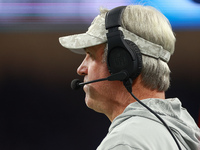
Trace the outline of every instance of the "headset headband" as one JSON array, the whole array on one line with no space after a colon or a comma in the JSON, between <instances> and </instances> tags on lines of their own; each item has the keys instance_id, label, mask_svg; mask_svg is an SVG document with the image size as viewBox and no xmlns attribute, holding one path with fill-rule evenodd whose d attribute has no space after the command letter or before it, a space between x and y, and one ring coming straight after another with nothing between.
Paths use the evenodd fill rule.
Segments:
<instances>
[{"instance_id":1,"label":"headset headband","mask_svg":"<svg viewBox=\"0 0 200 150\"><path fill-rule=\"evenodd\" d=\"M106 26L106 30L110 29L111 28L118 27L122 25L121 22L121 17L122 13L126 7L127 6L122 6L118 7L109 11L106 15L105 26Z\"/></svg>"}]
</instances>

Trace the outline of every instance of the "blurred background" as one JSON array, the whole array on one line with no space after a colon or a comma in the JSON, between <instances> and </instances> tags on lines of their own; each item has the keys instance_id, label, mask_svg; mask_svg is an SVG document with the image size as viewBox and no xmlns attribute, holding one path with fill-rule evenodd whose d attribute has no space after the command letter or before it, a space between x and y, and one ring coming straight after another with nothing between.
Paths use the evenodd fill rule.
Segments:
<instances>
[{"instance_id":1,"label":"blurred background","mask_svg":"<svg viewBox=\"0 0 200 150\"><path fill-rule=\"evenodd\" d=\"M83 79L76 74L76 69L81 62L84 56L75 54L62 47L58 41L58 37L78 33L85 32L93 19L99 12L99 7L102 6L110 9L117 6L139 3L155 7L159 10L168 18L171 23L177 39L175 54L173 55L169 64L172 72L171 77L171 88L166 92L166 97L178 97L193 117L196 123L200 124L199 120L200 104L199 98L200 72L200 0L145 0L141 1L131 0L119 0L111 1L103 0L99 1L95 0L0 0L0 104L0 150L63 150L70 149L74 150L83 149L92 150L96 148L107 133L110 122L105 116L87 108L84 101L84 94L82 90L76 91L71 90L70 83L74 78Z\"/></svg>"}]
</instances>

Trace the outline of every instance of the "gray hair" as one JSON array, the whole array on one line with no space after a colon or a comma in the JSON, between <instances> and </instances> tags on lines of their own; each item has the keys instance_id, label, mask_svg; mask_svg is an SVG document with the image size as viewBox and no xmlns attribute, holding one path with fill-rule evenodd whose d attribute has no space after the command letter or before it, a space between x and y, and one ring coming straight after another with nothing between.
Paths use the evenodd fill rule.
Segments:
<instances>
[{"instance_id":1,"label":"gray hair","mask_svg":"<svg viewBox=\"0 0 200 150\"><path fill-rule=\"evenodd\" d=\"M151 42L162 46L163 48L171 53L171 55L174 53L175 43L176 40L174 35L170 24L168 20L164 15L154 8L149 6L135 5L130 5L126 7L122 16L122 27ZM162 61L163 60L153 58L148 56L142 55L143 62L143 66L141 74L142 80L142 84L146 87L152 90L162 91L166 91L169 88L170 84L170 70L166 62ZM108 11L108 10L101 8L100 10L102 15ZM105 47L105 52L107 51Z\"/></svg>"}]
</instances>

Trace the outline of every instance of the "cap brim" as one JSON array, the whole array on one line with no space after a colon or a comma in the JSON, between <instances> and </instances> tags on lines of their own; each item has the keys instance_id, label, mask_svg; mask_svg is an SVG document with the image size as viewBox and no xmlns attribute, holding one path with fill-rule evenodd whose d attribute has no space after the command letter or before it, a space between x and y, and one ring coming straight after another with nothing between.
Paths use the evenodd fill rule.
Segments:
<instances>
[{"instance_id":1,"label":"cap brim","mask_svg":"<svg viewBox=\"0 0 200 150\"><path fill-rule=\"evenodd\" d=\"M64 47L70 50L75 53L80 54L85 54L84 48L95 46L106 42L105 38L104 40L97 37L92 36L87 33L83 33L81 34L77 34L68 36L60 37L59 40L60 44Z\"/></svg>"}]
</instances>

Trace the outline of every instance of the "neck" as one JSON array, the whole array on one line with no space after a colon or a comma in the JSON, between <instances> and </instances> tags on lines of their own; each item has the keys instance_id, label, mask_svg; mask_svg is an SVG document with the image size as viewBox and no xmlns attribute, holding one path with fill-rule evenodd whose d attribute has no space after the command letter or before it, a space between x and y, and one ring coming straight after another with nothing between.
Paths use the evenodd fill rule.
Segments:
<instances>
[{"instance_id":1,"label":"neck","mask_svg":"<svg viewBox=\"0 0 200 150\"><path fill-rule=\"evenodd\" d=\"M123 113L124 109L130 104L136 101L124 87L123 90L120 91L116 94L115 103L114 105L113 103L110 109L110 113L108 114L106 114L110 121L112 122L116 117L122 113ZM160 92L156 90L152 90L145 87L141 84L141 80L140 75L134 82L132 88L132 93L140 100L146 99L149 98L154 98L165 99L165 92Z\"/></svg>"}]
</instances>

